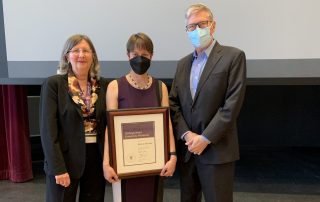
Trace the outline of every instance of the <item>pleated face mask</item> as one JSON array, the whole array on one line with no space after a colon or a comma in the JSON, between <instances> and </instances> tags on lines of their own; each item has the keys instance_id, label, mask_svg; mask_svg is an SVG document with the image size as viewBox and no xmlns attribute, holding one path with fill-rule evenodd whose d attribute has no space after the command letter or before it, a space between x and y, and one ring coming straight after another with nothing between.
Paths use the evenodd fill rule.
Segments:
<instances>
[{"instance_id":1,"label":"pleated face mask","mask_svg":"<svg viewBox=\"0 0 320 202\"><path fill-rule=\"evenodd\" d=\"M192 44L195 48L202 48L208 45L211 40L210 29L211 28L207 27L205 28L198 28L190 32L186 32L188 33L188 37Z\"/></svg>"}]
</instances>

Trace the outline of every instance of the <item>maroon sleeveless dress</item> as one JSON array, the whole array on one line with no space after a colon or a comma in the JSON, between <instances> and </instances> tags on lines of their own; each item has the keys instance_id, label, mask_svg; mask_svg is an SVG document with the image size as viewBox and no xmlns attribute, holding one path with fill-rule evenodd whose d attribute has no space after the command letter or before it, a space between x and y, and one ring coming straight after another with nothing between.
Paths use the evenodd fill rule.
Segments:
<instances>
[{"instance_id":1,"label":"maroon sleeveless dress","mask_svg":"<svg viewBox=\"0 0 320 202\"><path fill-rule=\"evenodd\" d=\"M149 202L162 201L162 195L163 190L162 183L159 176L149 176L147 177L141 177L121 180L121 193L123 202ZM161 106L157 93L158 84L157 86L157 80L153 78L150 88L141 90L135 88L130 85L125 76L118 79L118 109L132 108L155 107Z\"/></svg>"}]
</instances>

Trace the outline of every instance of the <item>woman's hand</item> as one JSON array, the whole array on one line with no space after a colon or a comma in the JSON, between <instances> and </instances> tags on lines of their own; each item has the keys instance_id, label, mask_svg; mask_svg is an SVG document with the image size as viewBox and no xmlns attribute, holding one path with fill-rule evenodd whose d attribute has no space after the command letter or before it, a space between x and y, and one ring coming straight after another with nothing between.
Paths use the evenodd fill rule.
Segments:
<instances>
[{"instance_id":1,"label":"woman's hand","mask_svg":"<svg viewBox=\"0 0 320 202\"><path fill-rule=\"evenodd\" d=\"M105 179L109 182L112 183L117 182L119 180L117 175L114 170L110 165L103 165L103 170Z\"/></svg>"},{"instance_id":2,"label":"woman's hand","mask_svg":"<svg viewBox=\"0 0 320 202\"><path fill-rule=\"evenodd\" d=\"M63 173L65 174L57 175L55 176L56 182L56 184L58 184L64 187L68 187L70 184L71 183L70 178L68 173Z\"/></svg>"},{"instance_id":3,"label":"woman's hand","mask_svg":"<svg viewBox=\"0 0 320 202\"><path fill-rule=\"evenodd\" d=\"M173 176L173 174L175 170L176 166L177 158L175 155L171 155L170 158L170 159L171 160L167 161L160 174L160 176L164 176L169 177Z\"/></svg>"}]
</instances>

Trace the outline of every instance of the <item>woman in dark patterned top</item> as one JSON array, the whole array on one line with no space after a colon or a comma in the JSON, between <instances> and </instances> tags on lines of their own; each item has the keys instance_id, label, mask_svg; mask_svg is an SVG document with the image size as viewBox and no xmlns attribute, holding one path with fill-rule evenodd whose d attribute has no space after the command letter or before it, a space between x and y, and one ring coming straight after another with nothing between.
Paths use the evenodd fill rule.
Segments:
<instances>
[{"instance_id":1,"label":"woman in dark patterned top","mask_svg":"<svg viewBox=\"0 0 320 202\"><path fill-rule=\"evenodd\" d=\"M127 43L127 53L131 68L128 74L109 83L106 97L108 110L114 109L137 108L150 107L169 106L168 93L166 85L161 82L161 90L162 98L160 102L158 92L158 80L149 75L147 71L150 66L151 59L153 55L153 44L150 38L144 33L132 34ZM114 170L109 163L109 145L106 130L105 147L105 151L103 163L104 175L109 182L113 184L113 195L114 201L138 202L162 201L162 196L163 188L161 184L161 180L159 176L154 176L132 178L132 179L119 180ZM164 166L160 174L162 176L170 177L174 174L177 159L175 152L175 146L171 123L170 120L169 129L169 145L171 156Z\"/></svg>"}]
</instances>

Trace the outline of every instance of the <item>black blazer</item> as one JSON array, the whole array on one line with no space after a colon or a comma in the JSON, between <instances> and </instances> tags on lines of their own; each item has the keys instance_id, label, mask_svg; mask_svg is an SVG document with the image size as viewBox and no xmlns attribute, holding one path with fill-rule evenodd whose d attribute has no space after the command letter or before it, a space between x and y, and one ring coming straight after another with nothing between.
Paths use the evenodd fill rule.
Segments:
<instances>
[{"instance_id":1,"label":"black blazer","mask_svg":"<svg viewBox=\"0 0 320 202\"><path fill-rule=\"evenodd\" d=\"M246 69L246 60L244 52L234 47L221 46L217 41L209 56L201 76L193 101L190 90L190 74L193 58L193 54L189 54L178 62L176 72L170 93L170 104L174 130L177 141L178 156L187 162L191 156L184 144L185 142L181 140L181 135L188 131L192 131L199 134L202 134L209 139L211 143L198 158L202 163L211 164L218 164L230 162L239 159L239 151L236 122L244 97L245 91Z\"/></svg>"},{"instance_id":2,"label":"black blazer","mask_svg":"<svg viewBox=\"0 0 320 202\"><path fill-rule=\"evenodd\" d=\"M71 178L78 178L82 175L85 165L85 160L86 156L85 149L85 138L82 114L80 108L72 99L68 92L68 79L67 75L57 75L47 78L44 82L41 90L39 119L42 145L45 157L44 166L47 175L59 175L68 172ZM106 88L107 84L106 79L100 78L99 82L100 88L96 105L97 134L97 142L101 151L101 155L103 154L104 138L106 123Z\"/></svg>"}]
</instances>

